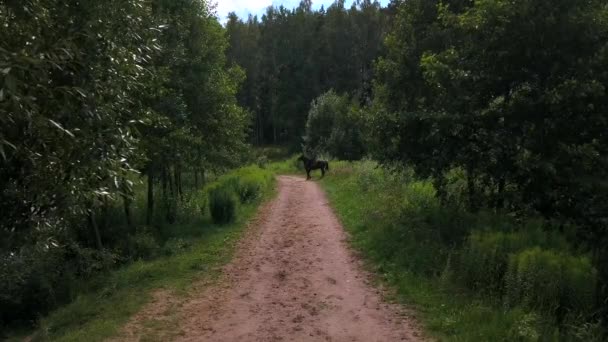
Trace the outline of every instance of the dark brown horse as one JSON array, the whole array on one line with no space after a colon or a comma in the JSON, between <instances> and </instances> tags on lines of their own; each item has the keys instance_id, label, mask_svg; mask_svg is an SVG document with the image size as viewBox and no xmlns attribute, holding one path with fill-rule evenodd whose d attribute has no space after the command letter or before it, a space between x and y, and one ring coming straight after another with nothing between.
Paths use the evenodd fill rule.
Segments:
<instances>
[{"instance_id":1,"label":"dark brown horse","mask_svg":"<svg viewBox=\"0 0 608 342\"><path fill-rule=\"evenodd\" d=\"M324 177L325 171L329 171L329 165L328 161L321 160L311 159L308 158L303 155L302 155L297 159L303 161L307 174L307 180L311 179L310 171L320 169L322 173L322 177Z\"/></svg>"}]
</instances>

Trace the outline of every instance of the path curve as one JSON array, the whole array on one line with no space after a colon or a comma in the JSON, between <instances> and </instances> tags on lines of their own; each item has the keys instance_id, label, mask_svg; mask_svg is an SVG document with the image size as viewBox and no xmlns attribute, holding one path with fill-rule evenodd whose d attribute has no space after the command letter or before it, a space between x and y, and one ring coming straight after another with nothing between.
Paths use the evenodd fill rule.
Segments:
<instances>
[{"instance_id":1,"label":"path curve","mask_svg":"<svg viewBox=\"0 0 608 342\"><path fill-rule=\"evenodd\" d=\"M330 207L323 192L316 183L299 177L279 176L278 181L278 196L261 210L256 223L240 245L234 261L225 268L225 280L202 291L179 307L179 334L173 340L182 341L421 341L413 319L397 306L383 303L380 292L369 284L369 275L362 270L357 257L347 248L345 232Z\"/></svg>"}]
</instances>

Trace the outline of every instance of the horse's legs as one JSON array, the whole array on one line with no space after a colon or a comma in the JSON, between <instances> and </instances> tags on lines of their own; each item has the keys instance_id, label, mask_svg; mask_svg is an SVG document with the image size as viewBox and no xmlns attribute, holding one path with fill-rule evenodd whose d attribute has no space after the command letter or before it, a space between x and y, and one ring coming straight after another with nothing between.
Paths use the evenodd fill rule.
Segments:
<instances>
[{"instance_id":1,"label":"horse's legs","mask_svg":"<svg viewBox=\"0 0 608 342\"><path fill-rule=\"evenodd\" d=\"M310 171L312 170L308 169L306 170L307 174L307 180L311 179Z\"/></svg>"},{"instance_id":2,"label":"horse's legs","mask_svg":"<svg viewBox=\"0 0 608 342\"><path fill-rule=\"evenodd\" d=\"M325 173L325 171L324 167L321 167L322 177L320 178L323 178Z\"/></svg>"}]
</instances>

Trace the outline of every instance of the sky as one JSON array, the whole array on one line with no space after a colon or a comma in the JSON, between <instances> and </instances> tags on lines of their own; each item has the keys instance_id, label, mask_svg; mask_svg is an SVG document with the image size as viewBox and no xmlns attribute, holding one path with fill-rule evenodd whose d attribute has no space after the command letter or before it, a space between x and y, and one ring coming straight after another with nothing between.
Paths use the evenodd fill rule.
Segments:
<instances>
[{"instance_id":1,"label":"sky","mask_svg":"<svg viewBox=\"0 0 608 342\"><path fill-rule=\"evenodd\" d=\"M222 23L226 23L226 17L229 12L235 12L240 18L247 18L250 13L261 17L267 7L272 5L275 6L283 5L285 7L290 9L298 6L301 0L212 0L212 2L217 2L217 13ZM327 7L332 4L335 0L313 0L313 8L317 9L323 6ZM380 0L380 3L384 6L388 4L389 0ZM353 1L347 0L344 4L349 8Z\"/></svg>"}]
</instances>

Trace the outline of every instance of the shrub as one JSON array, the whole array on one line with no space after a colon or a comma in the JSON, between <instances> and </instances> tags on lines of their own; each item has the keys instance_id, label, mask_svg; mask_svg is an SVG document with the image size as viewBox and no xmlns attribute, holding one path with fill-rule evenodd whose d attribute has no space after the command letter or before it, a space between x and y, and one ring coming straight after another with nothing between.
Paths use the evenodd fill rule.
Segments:
<instances>
[{"instance_id":1,"label":"shrub","mask_svg":"<svg viewBox=\"0 0 608 342\"><path fill-rule=\"evenodd\" d=\"M568 314L589 313L593 309L596 280L596 272L588 258L574 256L566 253L544 250L538 247L534 247L515 254L510 257L506 279L506 304L510 306L519 305L544 312L552 315L560 321Z\"/></svg>"},{"instance_id":2,"label":"shrub","mask_svg":"<svg viewBox=\"0 0 608 342\"><path fill-rule=\"evenodd\" d=\"M177 205L177 221L180 223L187 223L195 221L198 218L205 215L206 211L207 201L207 193L201 190L198 190L191 193L187 193L183 195L181 201L175 201L180 205Z\"/></svg>"},{"instance_id":3,"label":"shrub","mask_svg":"<svg viewBox=\"0 0 608 342\"><path fill-rule=\"evenodd\" d=\"M263 181L262 181L256 177L250 176L244 176L239 179L238 184L238 188L237 192L239 196L241 203L246 203L251 202L259 197L262 191Z\"/></svg>"},{"instance_id":4,"label":"shrub","mask_svg":"<svg viewBox=\"0 0 608 342\"><path fill-rule=\"evenodd\" d=\"M272 182L272 176L268 171L264 170L257 166L252 166L244 168L238 170L229 177L218 180L218 183L231 188L234 193L238 196L241 203L249 203L260 197L263 191Z\"/></svg>"},{"instance_id":5,"label":"shrub","mask_svg":"<svg viewBox=\"0 0 608 342\"><path fill-rule=\"evenodd\" d=\"M209 209L214 223L221 224L226 224L234 221L236 217L237 204L237 200L230 186L219 186L211 189L209 192Z\"/></svg>"},{"instance_id":6,"label":"shrub","mask_svg":"<svg viewBox=\"0 0 608 342\"><path fill-rule=\"evenodd\" d=\"M277 174L291 174L299 172L303 169L303 163L297 159L299 154L293 156L286 160L279 162L273 162L266 168L270 171Z\"/></svg>"},{"instance_id":7,"label":"shrub","mask_svg":"<svg viewBox=\"0 0 608 342\"><path fill-rule=\"evenodd\" d=\"M208 198L207 194L203 191L199 191L197 194L196 198L197 198L196 202L198 206L198 210L199 210L201 216L205 216L207 211L208 202Z\"/></svg>"},{"instance_id":8,"label":"shrub","mask_svg":"<svg viewBox=\"0 0 608 342\"><path fill-rule=\"evenodd\" d=\"M345 96L340 96L331 90L312 101L306 124L306 135L305 139L307 152L314 154L318 152L326 151L327 145L327 141L331 136L336 116L342 116L348 111L348 100Z\"/></svg>"},{"instance_id":9,"label":"shrub","mask_svg":"<svg viewBox=\"0 0 608 342\"><path fill-rule=\"evenodd\" d=\"M373 214L367 215L371 217L376 216L383 222L367 222L373 226L381 225L376 229L370 229L370 249L375 250L378 258L385 262L398 265L418 274L437 275L442 271L451 249L442 244L441 232L442 228L433 224L436 215L441 215L432 185L427 182L421 181L410 183L400 187L398 194L393 194L386 198L379 199L386 202L386 208L380 216ZM400 201L400 205L394 205Z\"/></svg>"},{"instance_id":10,"label":"shrub","mask_svg":"<svg viewBox=\"0 0 608 342\"><path fill-rule=\"evenodd\" d=\"M162 249L162 250L164 254L169 256L177 254L186 250L191 247L191 243L183 239L179 238L172 238L165 242L165 243Z\"/></svg>"},{"instance_id":11,"label":"shrub","mask_svg":"<svg viewBox=\"0 0 608 342\"><path fill-rule=\"evenodd\" d=\"M459 275L465 286L471 290L484 292L485 294L502 295L504 286L503 278L507 270L510 254L526 248L529 242L524 241L524 234L496 232L481 232L477 231L472 233L468 240L468 244L462 252L459 267Z\"/></svg>"},{"instance_id":12,"label":"shrub","mask_svg":"<svg viewBox=\"0 0 608 342\"><path fill-rule=\"evenodd\" d=\"M365 160L356 164L356 179L359 186L363 191L367 192L377 187L380 183L384 181L386 176L383 168L379 167L379 163L369 160Z\"/></svg>"},{"instance_id":13,"label":"shrub","mask_svg":"<svg viewBox=\"0 0 608 342\"><path fill-rule=\"evenodd\" d=\"M34 246L24 246L17 252L0 255L0 324L16 320L29 319L35 314L46 311L58 302L58 297L65 287L61 287L63 264L65 260L65 251L61 248L39 244Z\"/></svg>"},{"instance_id":14,"label":"shrub","mask_svg":"<svg viewBox=\"0 0 608 342\"><path fill-rule=\"evenodd\" d=\"M327 151L333 156L342 160L359 160L365 155L366 151L363 135L364 127L364 123L362 117L360 108L356 105L350 105L346 111L336 113L331 134L327 140Z\"/></svg>"},{"instance_id":15,"label":"shrub","mask_svg":"<svg viewBox=\"0 0 608 342\"><path fill-rule=\"evenodd\" d=\"M337 158L344 160L357 160L362 158L365 153L365 145L363 140L364 122L362 112L358 105L350 103L348 96L341 96L331 90L320 96L312 102L306 123L305 150L308 154L319 157L319 153L328 153Z\"/></svg>"},{"instance_id":16,"label":"shrub","mask_svg":"<svg viewBox=\"0 0 608 342\"><path fill-rule=\"evenodd\" d=\"M158 256L160 252L160 248L159 244L153 235L149 232L145 230L140 230L132 235L128 236L130 255L132 259L141 259L146 260L151 259Z\"/></svg>"},{"instance_id":17,"label":"shrub","mask_svg":"<svg viewBox=\"0 0 608 342\"><path fill-rule=\"evenodd\" d=\"M481 219L482 215L478 215L478 222L474 223L477 227L483 227L487 230L476 230L469 236L466 246L461 252L459 267L459 278L466 287L472 290L484 292L485 294L502 296L504 292L504 278L507 271L511 255L532 247L537 246L548 249L568 251L570 246L563 236L543 230L543 222L531 220L517 231L513 231L514 226L503 221L501 226L495 223L490 227L484 227L485 220Z\"/></svg>"}]
</instances>

